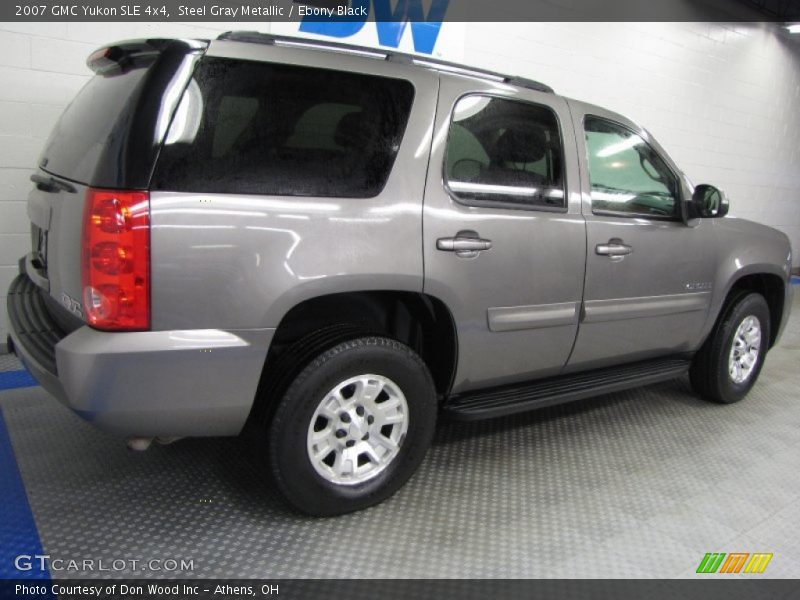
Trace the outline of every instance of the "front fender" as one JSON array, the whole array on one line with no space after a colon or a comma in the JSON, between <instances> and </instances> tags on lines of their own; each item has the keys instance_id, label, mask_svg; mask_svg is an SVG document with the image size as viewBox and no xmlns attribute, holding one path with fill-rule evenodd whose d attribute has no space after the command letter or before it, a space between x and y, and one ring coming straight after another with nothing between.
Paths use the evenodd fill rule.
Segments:
<instances>
[{"instance_id":1,"label":"front fender","mask_svg":"<svg viewBox=\"0 0 800 600\"><path fill-rule=\"evenodd\" d=\"M783 308L775 340L785 325L792 301L791 297L792 291L788 281L791 268L791 247L788 237L781 232L770 227L742 219L729 217L715 220L712 232L717 250L713 292L708 318L700 339L705 340L711 331L732 289L746 277L754 275L766 275L781 281L783 288Z\"/></svg>"}]
</instances>

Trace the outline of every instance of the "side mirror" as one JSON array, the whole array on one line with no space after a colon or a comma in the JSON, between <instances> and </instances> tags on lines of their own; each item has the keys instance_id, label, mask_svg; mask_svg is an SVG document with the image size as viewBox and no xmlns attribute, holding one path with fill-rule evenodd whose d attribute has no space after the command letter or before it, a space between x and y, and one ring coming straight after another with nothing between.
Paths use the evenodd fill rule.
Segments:
<instances>
[{"instance_id":1,"label":"side mirror","mask_svg":"<svg viewBox=\"0 0 800 600\"><path fill-rule=\"evenodd\" d=\"M724 193L717 188L709 184L701 184L695 187L692 197L691 203L693 212L695 217L706 218L719 218L723 217L728 213L729 207L729 203Z\"/></svg>"}]
</instances>

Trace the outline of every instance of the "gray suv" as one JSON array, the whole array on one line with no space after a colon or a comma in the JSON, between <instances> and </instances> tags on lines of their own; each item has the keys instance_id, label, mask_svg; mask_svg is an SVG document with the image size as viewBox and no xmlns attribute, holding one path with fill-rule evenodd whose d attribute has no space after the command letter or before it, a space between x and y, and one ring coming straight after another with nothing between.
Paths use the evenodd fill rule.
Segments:
<instances>
[{"instance_id":1,"label":"gray suv","mask_svg":"<svg viewBox=\"0 0 800 600\"><path fill-rule=\"evenodd\" d=\"M726 216L727 200L713 185L693 186L648 132L617 113L562 97L538 82L407 55L236 31L214 40L138 40L103 47L87 59L95 75L64 112L44 149L28 199L33 245L9 291L10 345L43 386L80 416L143 449L153 439L237 435L247 426L261 431L276 485L294 508L315 515L333 515L368 507L388 497L410 477L425 456L439 415L466 420L500 416L673 378L688 372L696 392L714 402L731 403L742 399L756 382L768 349L776 343L791 307L791 252L788 237L771 228Z\"/></svg>"}]
</instances>

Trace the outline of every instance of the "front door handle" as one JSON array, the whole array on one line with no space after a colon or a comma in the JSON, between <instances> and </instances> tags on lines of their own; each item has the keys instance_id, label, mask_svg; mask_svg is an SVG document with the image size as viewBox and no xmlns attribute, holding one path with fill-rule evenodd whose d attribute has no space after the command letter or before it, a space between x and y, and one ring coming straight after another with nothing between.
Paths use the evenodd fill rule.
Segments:
<instances>
[{"instance_id":1,"label":"front door handle","mask_svg":"<svg viewBox=\"0 0 800 600\"><path fill-rule=\"evenodd\" d=\"M596 247L596 254L601 255L608 256L613 260L619 260L632 253L633 249L631 246L627 245L619 238L613 238L604 244L598 244Z\"/></svg>"},{"instance_id":2,"label":"front door handle","mask_svg":"<svg viewBox=\"0 0 800 600\"><path fill-rule=\"evenodd\" d=\"M455 252L456 256L466 258L477 256L479 252L491 249L492 245L491 240L480 238L473 232L460 232L454 237L437 239L436 246L438 250L451 252Z\"/></svg>"}]
</instances>

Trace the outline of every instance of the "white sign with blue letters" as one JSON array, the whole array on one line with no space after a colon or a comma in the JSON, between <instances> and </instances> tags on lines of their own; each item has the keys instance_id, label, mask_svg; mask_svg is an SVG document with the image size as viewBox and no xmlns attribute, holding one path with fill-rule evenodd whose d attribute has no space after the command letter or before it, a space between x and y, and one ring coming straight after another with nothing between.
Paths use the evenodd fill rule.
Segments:
<instances>
[{"instance_id":1,"label":"white sign with blue letters","mask_svg":"<svg viewBox=\"0 0 800 600\"><path fill-rule=\"evenodd\" d=\"M271 23L271 33L323 39L351 44L395 50L454 61L462 61L464 52L464 23L443 22L450 0L350 0L348 16L340 16L335 10L330 12L306 6L302 9L305 15L300 23L275 22Z\"/></svg>"}]
</instances>

